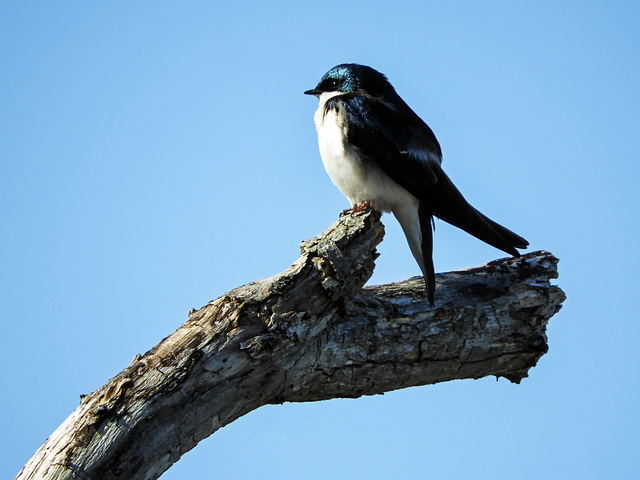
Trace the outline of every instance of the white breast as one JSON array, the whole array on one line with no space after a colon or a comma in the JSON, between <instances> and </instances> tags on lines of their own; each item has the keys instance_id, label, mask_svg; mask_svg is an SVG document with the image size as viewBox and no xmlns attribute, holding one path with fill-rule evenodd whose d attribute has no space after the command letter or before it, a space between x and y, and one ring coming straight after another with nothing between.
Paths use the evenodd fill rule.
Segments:
<instances>
[{"instance_id":1,"label":"white breast","mask_svg":"<svg viewBox=\"0 0 640 480\"><path fill-rule=\"evenodd\" d=\"M318 137L320 152L324 166L332 181L341 192L348 198L352 205L366 201L370 202L373 208L380 211L392 211L397 206L416 202L416 198L392 180L377 167L362 159L356 150L348 145L346 141L346 127L343 114L330 109L325 116L324 103L337 93L323 93L320 97L320 105L314 116Z\"/></svg>"}]
</instances>

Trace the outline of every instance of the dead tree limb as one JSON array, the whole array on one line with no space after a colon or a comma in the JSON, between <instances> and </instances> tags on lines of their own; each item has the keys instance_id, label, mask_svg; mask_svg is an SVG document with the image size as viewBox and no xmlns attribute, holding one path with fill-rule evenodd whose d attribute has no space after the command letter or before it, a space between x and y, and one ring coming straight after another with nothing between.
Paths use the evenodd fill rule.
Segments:
<instances>
[{"instance_id":1,"label":"dead tree limb","mask_svg":"<svg viewBox=\"0 0 640 480\"><path fill-rule=\"evenodd\" d=\"M376 246L384 236L379 214L369 211L341 218L319 236L302 244L302 257L281 274L237 288L189 315L188 321L143 356L137 356L126 369L92 394L83 397L79 406L23 467L16 479L128 479L156 479L189 449L224 425L265 404L308 401L366 395L456 379L501 376L518 383L547 350L545 330L549 318L558 311L565 295L549 281L557 276L556 259L546 251L500 260L475 268L438 275L435 308L428 305L420 278L389 285L361 288L373 272Z\"/></svg>"}]
</instances>

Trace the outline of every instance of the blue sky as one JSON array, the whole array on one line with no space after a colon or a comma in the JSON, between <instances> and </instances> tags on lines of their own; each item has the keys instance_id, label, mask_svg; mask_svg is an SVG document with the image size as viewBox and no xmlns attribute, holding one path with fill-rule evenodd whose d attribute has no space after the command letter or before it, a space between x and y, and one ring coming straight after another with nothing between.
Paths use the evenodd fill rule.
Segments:
<instances>
[{"instance_id":1,"label":"blue sky","mask_svg":"<svg viewBox=\"0 0 640 480\"><path fill-rule=\"evenodd\" d=\"M227 2L6 2L0 4L0 315L3 327L0 355L3 364L0 477L10 479L79 402L79 395L93 391L180 325L189 311L241 284L282 271L297 258L299 242L324 230L348 204L322 170L312 118L318 103L304 94L330 67L343 62L367 63L385 73L405 100L434 130L443 148L445 170L475 207L526 237L534 250L547 249L560 258L560 285L569 296L562 311L552 319L548 330L550 350L519 386L493 379L453 382L358 399L264 407L227 426L197 446L161 478L217 479L466 478L637 478L639 474L638 313L632 302L637 286L638 193L640 138L640 8L636 2ZM477 265L501 256L500 252L439 221L435 233L435 261L438 272ZM384 216L387 232L371 283L401 280L420 273L393 217Z\"/></svg>"}]
</instances>

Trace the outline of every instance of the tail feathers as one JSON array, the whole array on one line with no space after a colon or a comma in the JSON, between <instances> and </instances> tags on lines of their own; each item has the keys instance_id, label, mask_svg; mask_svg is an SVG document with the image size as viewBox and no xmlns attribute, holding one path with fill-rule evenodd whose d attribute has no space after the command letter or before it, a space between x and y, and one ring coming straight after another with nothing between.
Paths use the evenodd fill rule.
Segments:
<instances>
[{"instance_id":1,"label":"tail feathers","mask_svg":"<svg viewBox=\"0 0 640 480\"><path fill-rule=\"evenodd\" d=\"M491 245L513 256L519 256L518 248L524 249L528 246L528 242L523 238L506 228L488 218L474 208L468 205L468 209L463 212L459 211L452 215L441 211L434 213L441 219L465 231L486 243Z\"/></svg>"},{"instance_id":2,"label":"tail feathers","mask_svg":"<svg viewBox=\"0 0 640 480\"><path fill-rule=\"evenodd\" d=\"M431 306L434 307L435 277L435 272L432 253L433 252L432 216L423 202L419 205L418 212L421 235L421 243L422 265L420 265L423 272L427 296Z\"/></svg>"},{"instance_id":3,"label":"tail feathers","mask_svg":"<svg viewBox=\"0 0 640 480\"><path fill-rule=\"evenodd\" d=\"M434 215L485 242L513 256L519 256L518 248L526 248L529 244L525 239L512 231L500 225L487 217L470 205L442 170L438 169L438 182L433 188L429 189L423 201L430 206Z\"/></svg>"},{"instance_id":4,"label":"tail feathers","mask_svg":"<svg viewBox=\"0 0 640 480\"><path fill-rule=\"evenodd\" d=\"M432 256L433 242L432 220L434 215L463 230L481 240L511 255L519 256L518 248L525 248L529 245L525 239L508 229L498 224L487 217L470 205L442 170L438 166L435 170L437 178L437 184L423 190L414 192L420 194L415 203L409 202L394 207L393 212L403 229L411 250L423 273L427 297L431 305L434 306L435 278L435 270Z\"/></svg>"},{"instance_id":5,"label":"tail feathers","mask_svg":"<svg viewBox=\"0 0 640 480\"><path fill-rule=\"evenodd\" d=\"M431 305L434 306L435 276L434 266L432 256L433 237L432 230L432 216L426 205L416 200L415 202L404 203L397 206L392 212L402 227L412 253L416 260L423 274L427 296Z\"/></svg>"}]
</instances>

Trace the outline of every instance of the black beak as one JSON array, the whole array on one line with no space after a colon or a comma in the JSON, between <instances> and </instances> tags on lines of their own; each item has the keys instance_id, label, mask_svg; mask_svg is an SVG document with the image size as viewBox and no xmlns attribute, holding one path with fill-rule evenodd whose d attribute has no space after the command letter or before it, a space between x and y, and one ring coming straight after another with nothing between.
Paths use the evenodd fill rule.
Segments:
<instances>
[{"instance_id":1,"label":"black beak","mask_svg":"<svg viewBox=\"0 0 640 480\"><path fill-rule=\"evenodd\" d=\"M316 96L322 93L315 88L314 89L308 90L303 93L309 95L314 95Z\"/></svg>"}]
</instances>

